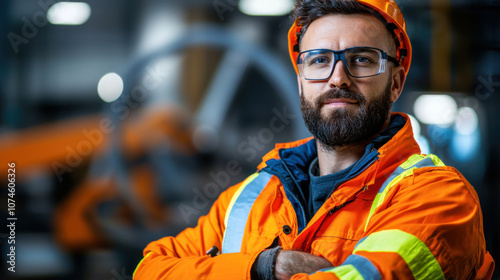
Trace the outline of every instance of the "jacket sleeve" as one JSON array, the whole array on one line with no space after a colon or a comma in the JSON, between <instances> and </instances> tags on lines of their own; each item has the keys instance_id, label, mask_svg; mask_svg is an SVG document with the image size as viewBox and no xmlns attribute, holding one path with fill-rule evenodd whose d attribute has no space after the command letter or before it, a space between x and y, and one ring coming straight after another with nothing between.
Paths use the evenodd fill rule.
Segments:
<instances>
[{"instance_id":1,"label":"jacket sleeve","mask_svg":"<svg viewBox=\"0 0 500 280\"><path fill-rule=\"evenodd\" d=\"M310 275L298 274L291 278L295 280L302 279L490 279L494 266L493 260L485 248L481 208L475 191L462 175L452 167L437 167L435 168L422 168L415 171L413 175L401 180L387 195L370 220L363 238L359 240L352 254L340 266L322 270Z\"/></svg>"},{"instance_id":2,"label":"jacket sleeve","mask_svg":"<svg viewBox=\"0 0 500 280\"><path fill-rule=\"evenodd\" d=\"M186 229L174 237L165 237L151 243L145 248L143 253L144 257L135 270L133 278L135 280L176 279L188 280L193 279L250 279L250 271L253 263L260 252L250 253L235 253L223 254L213 257L207 256L206 252L215 245L220 250L225 229L224 220L227 208L232 197L241 184L237 184L221 194L206 216L200 218L196 227Z\"/></svg>"}]
</instances>

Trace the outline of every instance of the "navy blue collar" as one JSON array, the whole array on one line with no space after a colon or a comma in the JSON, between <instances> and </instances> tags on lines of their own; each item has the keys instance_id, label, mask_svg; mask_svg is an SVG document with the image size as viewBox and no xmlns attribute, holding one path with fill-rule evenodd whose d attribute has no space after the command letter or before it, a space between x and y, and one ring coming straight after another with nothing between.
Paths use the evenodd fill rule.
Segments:
<instances>
[{"instance_id":1,"label":"navy blue collar","mask_svg":"<svg viewBox=\"0 0 500 280\"><path fill-rule=\"evenodd\" d=\"M309 198L309 167L311 163L317 156L316 141L313 139L297 147L279 150L280 159L271 159L266 162L267 166L262 170L277 176L281 181L284 187L287 197L292 203L297 214L300 231L305 227L307 221L311 218L314 213L307 211ZM344 180L338 181L332 188L330 195L336 186L358 175L374 162L378 157L378 149L390 140L404 125L406 121L401 115L394 115L391 120L390 125L370 142L365 149L364 155L355 163L350 168L348 175L344 177Z\"/></svg>"}]
</instances>

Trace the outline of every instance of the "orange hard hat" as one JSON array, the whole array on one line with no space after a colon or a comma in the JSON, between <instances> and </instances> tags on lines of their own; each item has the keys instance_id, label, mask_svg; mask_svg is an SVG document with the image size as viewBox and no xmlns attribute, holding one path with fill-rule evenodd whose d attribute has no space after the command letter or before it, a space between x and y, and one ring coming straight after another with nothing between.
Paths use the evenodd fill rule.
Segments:
<instances>
[{"instance_id":1,"label":"orange hard hat","mask_svg":"<svg viewBox=\"0 0 500 280\"><path fill-rule=\"evenodd\" d=\"M408 74L411 62L412 52L411 43L406 31L406 23L403 17L403 15L397 4L394 0L356 0L356 1L373 9L383 16L386 21L395 25L394 33L399 43L397 50L397 59L405 69L406 74ZM288 44L290 56L296 72L298 73L297 62L297 58L299 54L298 48L294 46L298 45L298 35L302 27L302 26L297 25L297 19L290 29L288 35Z\"/></svg>"}]
</instances>

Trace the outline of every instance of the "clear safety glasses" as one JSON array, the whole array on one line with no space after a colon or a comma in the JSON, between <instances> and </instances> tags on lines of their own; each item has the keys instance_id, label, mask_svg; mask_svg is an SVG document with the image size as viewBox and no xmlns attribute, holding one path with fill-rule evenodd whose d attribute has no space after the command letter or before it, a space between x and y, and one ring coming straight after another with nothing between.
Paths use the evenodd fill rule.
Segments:
<instances>
[{"instance_id":1,"label":"clear safety glasses","mask_svg":"<svg viewBox=\"0 0 500 280\"><path fill-rule=\"evenodd\" d=\"M385 52L379 49L371 47L354 47L336 51L325 49L314 49L301 52L298 57L297 62L299 71L299 75L307 80L324 80L329 79L332 74L336 64L340 60L342 61L348 74L355 78L361 78L374 76L385 72L387 67L387 61L393 62L397 66L399 65L398 61L393 57L390 56Z\"/></svg>"}]
</instances>

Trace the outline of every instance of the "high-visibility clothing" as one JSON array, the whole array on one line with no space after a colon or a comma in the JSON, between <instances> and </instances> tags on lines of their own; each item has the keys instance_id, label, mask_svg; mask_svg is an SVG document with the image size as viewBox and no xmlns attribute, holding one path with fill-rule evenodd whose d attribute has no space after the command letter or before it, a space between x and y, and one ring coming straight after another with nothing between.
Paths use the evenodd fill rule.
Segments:
<instances>
[{"instance_id":1,"label":"high-visibility clothing","mask_svg":"<svg viewBox=\"0 0 500 280\"><path fill-rule=\"evenodd\" d=\"M185 230L175 237L166 237L151 243L144 250L144 257L134 273L134 279L250 279L251 267L260 253L277 242L284 249L299 250L323 257L332 263L332 267L309 274L296 274L293 279L490 279L494 268L493 260L485 248L481 210L477 194L469 183L456 169L446 166L434 155L420 155L420 150L412 135L410 121L406 115L401 114L407 122L393 137L376 151L376 156L360 173L339 185L311 219L303 219L306 215L295 192L289 187L297 183L304 154L293 153L310 144L310 139L279 145L265 156L256 173L222 193L207 215L200 218L197 226ZM273 162L285 159L294 159L297 164L289 166L286 174L272 168ZM223 252L215 257L206 256L206 252L215 245Z\"/></svg>"}]
</instances>

